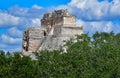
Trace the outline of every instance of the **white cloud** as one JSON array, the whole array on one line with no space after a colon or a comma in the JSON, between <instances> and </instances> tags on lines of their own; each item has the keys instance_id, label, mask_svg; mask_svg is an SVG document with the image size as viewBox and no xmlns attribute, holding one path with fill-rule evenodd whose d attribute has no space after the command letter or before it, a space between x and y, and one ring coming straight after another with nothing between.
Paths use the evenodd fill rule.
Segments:
<instances>
[{"instance_id":1,"label":"white cloud","mask_svg":"<svg viewBox=\"0 0 120 78\"><path fill-rule=\"evenodd\" d=\"M54 8L59 10L60 9L70 9L68 10L72 9L68 6L66 5L61 5L57 7Z\"/></svg>"},{"instance_id":2,"label":"white cloud","mask_svg":"<svg viewBox=\"0 0 120 78\"><path fill-rule=\"evenodd\" d=\"M8 32L11 36L18 37L22 37L22 34L23 32L19 30L18 29L17 27L13 27L9 29L8 28Z\"/></svg>"},{"instance_id":3,"label":"white cloud","mask_svg":"<svg viewBox=\"0 0 120 78\"><path fill-rule=\"evenodd\" d=\"M0 27L17 27L15 28L20 27L27 28L25 27L36 26L34 27L39 26L40 26L40 18L34 18L20 17L16 17L12 15L5 13L0 13ZM14 31L17 29L13 28L16 29Z\"/></svg>"},{"instance_id":4,"label":"white cloud","mask_svg":"<svg viewBox=\"0 0 120 78\"><path fill-rule=\"evenodd\" d=\"M40 26L40 19L38 18L34 18L36 19L31 19L31 24L30 25L35 27L36 26Z\"/></svg>"},{"instance_id":5,"label":"white cloud","mask_svg":"<svg viewBox=\"0 0 120 78\"><path fill-rule=\"evenodd\" d=\"M0 48L4 48L8 46L6 45L1 43L0 46Z\"/></svg>"},{"instance_id":6,"label":"white cloud","mask_svg":"<svg viewBox=\"0 0 120 78\"><path fill-rule=\"evenodd\" d=\"M9 52L7 51L12 52L18 52L22 51L22 49L21 45L12 45L4 44L0 44L0 50L4 50L4 52Z\"/></svg>"},{"instance_id":7,"label":"white cloud","mask_svg":"<svg viewBox=\"0 0 120 78\"><path fill-rule=\"evenodd\" d=\"M120 11L118 11L120 8L120 0L113 0L113 4L111 4L111 6L110 11L111 15L118 16L119 15L120 17Z\"/></svg>"},{"instance_id":8,"label":"white cloud","mask_svg":"<svg viewBox=\"0 0 120 78\"><path fill-rule=\"evenodd\" d=\"M7 35L4 34L1 36L2 42L10 44L15 44L23 42L22 41L22 39L20 38L13 38Z\"/></svg>"},{"instance_id":9,"label":"white cloud","mask_svg":"<svg viewBox=\"0 0 120 78\"><path fill-rule=\"evenodd\" d=\"M77 26L82 26L84 27L84 31L87 32L89 32L91 34L95 33L96 31L103 32L109 32L114 31L116 33L120 32L119 29L120 31L120 24L118 23L114 23L113 20L120 20L120 11L118 11L120 7L120 0L113 0L109 2L108 0L104 0L100 2L97 0L72 0L69 4L68 2L68 6L71 12L72 13L77 16Z\"/></svg>"},{"instance_id":10,"label":"white cloud","mask_svg":"<svg viewBox=\"0 0 120 78\"><path fill-rule=\"evenodd\" d=\"M120 18L120 12L118 11L120 7L119 3L120 5L120 0L114 0L111 2L110 2L106 0L105 0L101 2L100 2L97 0L73 0L67 5L72 8L72 14L73 12L76 16L77 15L78 18L85 20L105 20L118 19L119 16Z\"/></svg>"},{"instance_id":11,"label":"white cloud","mask_svg":"<svg viewBox=\"0 0 120 78\"><path fill-rule=\"evenodd\" d=\"M28 19L31 18L41 18L41 17L47 10L47 9L42 7L35 4L35 6L34 4L31 8L27 8L18 6L14 6L8 9L9 14L14 15L19 17L23 17Z\"/></svg>"},{"instance_id":12,"label":"white cloud","mask_svg":"<svg viewBox=\"0 0 120 78\"><path fill-rule=\"evenodd\" d=\"M0 27L7 26L5 27L16 26L20 28L24 28L32 26L33 28L33 26L37 27L35 26L40 26L40 19L42 18L43 14L47 12L49 10L46 8L42 8L42 7L35 4L36 5L34 5L30 8L25 8L17 6L14 6L10 8L5 12L2 12L1 10L0 14L2 14L0 17Z\"/></svg>"},{"instance_id":13,"label":"white cloud","mask_svg":"<svg viewBox=\"0 0 120 78\"><path fill-rule=\"evenodd\" d=\"M9 25L10 26L14 26L19 24L19 19L20 21L19 17L16 17L11 15L7 13L0 13L0 26L5 26Z\"/></svg>"},{"instance_id":14,"label":"white cloud","mask_svg":"<svg viewBox=\"0 0 120 78\"><path fill-rule=\"evenodd\" d=\"M108 32L115 31L113 32L118 33L120 29L120 25L112 22L113 21L97 21L87 22L79 19L78 21L77 19L77 26L83 26L84 27L84 31L85 33L89 32L90 34L94 34L96 31L101 32Z\"/></svg>"},{"instance_id":15,"label":"white cloud","mask_svg":"<svg viewBox=\"0 0 120 78\"><path fill-rule=\"evenodd\" d=\"M37 9L43 9L43 7L41 7L35 4L35 5L32 6L32 8Z\"/></svg>"}]
</instances>

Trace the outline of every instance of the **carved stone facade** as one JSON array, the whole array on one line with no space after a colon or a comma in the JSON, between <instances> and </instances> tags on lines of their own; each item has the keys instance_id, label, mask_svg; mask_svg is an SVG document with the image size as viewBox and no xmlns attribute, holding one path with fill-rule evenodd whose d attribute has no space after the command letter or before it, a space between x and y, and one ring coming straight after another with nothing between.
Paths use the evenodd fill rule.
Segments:
<instances>
[{"instance_id":1,"label":"carved stone facade","mask_svg":"<svg viewBox=\"0 0 120 78\"><path fill-rule=\"evenodd\" d=\"M46 35L46 33L44 29L40 28L29 28L25 30L23 40L23 52L30 51L36 51L38 49L38 45L39 46Z\"/></svg>"},{"instance_id":2,"label":"carved stone facade","mask_svg":"<svg viewBox=\"0 0 120 78\"><path fill-rule=\"evenodd\" d=\"M65 40L67 40L71 38L75 38L75 35L79 35L83 33L83 28L81 27L76 27L76 17L68 12L67 10L57 10L52 13L48 13L44 14L43 18L41 20L41 27L39 28L29 28L24 31L23 44L23 52L32 52L44 49L51 50L56 50L60 49L60 45L61 47L64 43L62 42Z\"/></svg>"},{"instance_id":3,"label":"carved stone facade","mask_svg":"<svg viewBox=\"0 0 120 78\"><path fill-rule=\"evenodd\" d=\"M56 10L52 13L48 13L44 14L43 19L41 19L41 26L44 27L49 30L51 27L75 27L76 21L76 17L68 12L67 9L65 10Z\"/></svg>"}]
</instances>

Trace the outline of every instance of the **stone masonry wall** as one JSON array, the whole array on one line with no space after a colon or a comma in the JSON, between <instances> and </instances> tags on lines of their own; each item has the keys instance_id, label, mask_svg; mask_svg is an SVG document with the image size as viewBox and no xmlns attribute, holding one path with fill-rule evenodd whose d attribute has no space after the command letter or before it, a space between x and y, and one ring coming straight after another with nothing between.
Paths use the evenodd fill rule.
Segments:
<instances>
[{"instance_id":1,"label":"stone masonry wall","mask_svg":"<svg viewBox=\"0 0 120 78\"><path fill-rule=\"evenodd\" d=\"M68 12L67 10L57 10L52 13L48 13L44 14L43 18L41 20L41 26L48 29L52 27L62 27L60 26L69 27L75 27L76 23L76 17Z\"/></svg>"},{"instance_id":2,"label":"stone masonry wall","mask_svg":"<svg viewBox=\"0 0 120 78\"><path fill-rule=\"evenodd\" d=\"M44 49L51 50L59 50L61 47L62 45L63 47L64 41L71 39L70 38L74 39L75 37L75 35L81 35L83 33L82 28L83 27L55 27L53 31L53 35L46 36L43 43L40 47L39 50L46 50Z\"/></svg>"},{"instance_id":3,"label":"stone masonry wall","mask_svg":"<svg viewBox=\"0 0 120 78\"><path fill-rule=\"evenodd\" d=\"M44 49L51 50L59 50L61 45L62 47L64 43L63 41L68 40L71 38L74 39L75 37L75 35L81 35L83 32L83 28L81 27L76 27L76 17L68 12L67 10L55 10L54 12L50 13L48 13L44 14L43 18L41 20L41 27L33 28L29 28L24 31L23 36L23 42L22 49L23 47L23 52L34 52L40 50L46 50Z\"/></svg>"},{"instance_id":4,"label":"stone masonry wall","mask_svg":"<svg viewBox=\"0 0 120 78\"><path fill-rule=\"evenodd\" d=\"M27 43L24 38L23 40L23 46L25 46L24 43L27 45L26 49L23 48L23 52L28 51L36 51L40 45L41 43L44 38L45 34L45 29L39 28L30 28L25 31L26 32L27 30L27 35L26 33L27 37Z\"/></svg>"}]
</instances>

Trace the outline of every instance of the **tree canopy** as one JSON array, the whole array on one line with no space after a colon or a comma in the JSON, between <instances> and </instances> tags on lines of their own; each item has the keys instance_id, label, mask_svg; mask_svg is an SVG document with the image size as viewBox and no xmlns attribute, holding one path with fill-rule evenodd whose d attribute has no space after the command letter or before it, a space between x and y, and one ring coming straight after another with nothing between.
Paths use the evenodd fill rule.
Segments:
<instances>
[{"instance_id":1,"label":"tree canopy","mask_svg":"<svg viewBox=\"0 0 120 78\"><path fill-rule=\"evenodd\" d=\"M62 52L62 50L56 50L52 51L44 50L37 52L35 52L35 54L37 58L37 60L31 60L31 58L27 56L23 56L21 57L22 54L20 53L15 53L13 56L9 53L5 53L4 51L0 51L0 78L119 78L120 76L120 33L116 34L112 33L114 32L109 33L103 32L99 33L97 32L91 37L88 35L87 34L77 35L76 41L72 40L73 39L68 40L64 46L67 46L67 53Z\"/></svg>"}]
</instances>

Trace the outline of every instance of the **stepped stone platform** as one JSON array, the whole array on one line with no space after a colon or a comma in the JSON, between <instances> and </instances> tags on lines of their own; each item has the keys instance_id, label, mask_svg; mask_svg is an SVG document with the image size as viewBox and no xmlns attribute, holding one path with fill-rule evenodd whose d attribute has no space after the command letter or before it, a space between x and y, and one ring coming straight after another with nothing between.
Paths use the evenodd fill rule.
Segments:
<instances>
[{"instance_id":1,"label":"stepped stone platform","mask_svg":"<svg viewBox=\"0 0 120 78\"><path fill-rule=\"evenodd\" d=\"M64 44L64 42L62 41L69 40L71 38L75 38L75 35L81 35L83 32L83 27L76 27L76 17L68 12L65 8L65 11L64 9L62 10L55 10L54 12L50 13L48 13L44 14L43 18L41 20L41 27L33 28L28 28L24 31L23 36L23 44L22 46L23 50L21 51L26 52L35 52L41 50L59 50Z\"/></svg>"}]
</instances>

